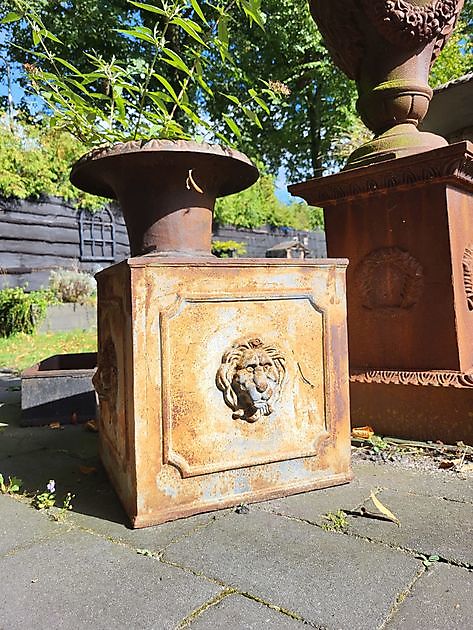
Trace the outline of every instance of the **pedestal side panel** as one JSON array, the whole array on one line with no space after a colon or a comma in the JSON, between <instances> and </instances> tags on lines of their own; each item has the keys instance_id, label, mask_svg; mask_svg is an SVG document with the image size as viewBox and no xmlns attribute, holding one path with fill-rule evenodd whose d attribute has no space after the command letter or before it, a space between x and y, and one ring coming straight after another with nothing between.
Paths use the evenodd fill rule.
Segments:
<instances>
[{"instance_id":1,"label":"pedestal side panel","mask_svg":"<svg viewBox=\"0 0 473 630\"><path fill-rule=\"evenodd\" d=\"M357 368L418 370L439 369L459 369L460 363L456 334L448 220L445 186L440 183L409 190L396 190L340 202L325 210L325 224L329 256L347 256L350 260L347 275L347 292L350 365Z\"/></svg>"},{"instance_id":2,"label":"pedestal side panel","mask_svg":"<svg viewBox=\"0 0 473 630\"><path fill-rule=\"evenodd\" d=\"M466 372L473 369L473 194L449 187L447 192L449 224L450 230L452 264L455 299L456 326L458 339L460 358L460 371Z\"/></svg>"},{"instance_id":3,"label":"pedestal side panel","mask_svg":"<svg viewBox=\"0 0 473 630\"><path fill-rule=\"evenodd\" d=\"M287 295L264 297L258 295L232 298L216 295L198 298L182 296L175 308L161 315L164 453L165 462L175 465L184 477L315 455L320 438L328 436L325 403L325 341L323 313L308 295Z\"/></svg>"}]
</instances>

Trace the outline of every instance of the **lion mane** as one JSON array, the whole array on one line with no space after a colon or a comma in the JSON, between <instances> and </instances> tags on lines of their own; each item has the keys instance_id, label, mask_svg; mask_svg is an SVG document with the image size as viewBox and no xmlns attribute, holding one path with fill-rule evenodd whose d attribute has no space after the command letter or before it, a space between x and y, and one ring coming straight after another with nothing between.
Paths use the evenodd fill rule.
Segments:
<instances>
[{"instance_id":1,"label":"lion mane","mask_svg":"<svg viewBox=\"0 0 473 630\"><path fill-rule=\"evenodd\" d=\"M279 397L280 391L286 375L285 359L276 347L264 344L261 339L254 337L237 340L223 355L221 363L216 376L216 385L223 394L224 400L233 412L233 418L243 418L252 422L258 419L263 415L268 415L274 410L273 405ZM262 356L266 355L271 363L272 372L275 376L275 389L267 387L271 393L264 406L264 410L257 409L246 401L242 400L242 396L237 387L236 378L246 355L254 350Z\"/></svg>"}]
</instances>

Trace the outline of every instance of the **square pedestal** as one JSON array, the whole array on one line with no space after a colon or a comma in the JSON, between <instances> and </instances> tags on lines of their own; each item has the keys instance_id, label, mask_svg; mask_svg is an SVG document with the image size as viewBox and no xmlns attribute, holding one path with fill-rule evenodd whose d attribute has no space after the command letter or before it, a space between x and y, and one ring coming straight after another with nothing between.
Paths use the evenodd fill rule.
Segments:
<instances>
[{"instance_id":1,"label":"square pedestal","mask_svg":"<svg viewBox=\"0 0 473 630\"><path fill-rule=\"evenodd\" d=\"M133 258L98 273L99 347L98 369L94 382L100 398L100 440L102 460L134 527L142 527L209 510L344 483L351 479L345 291L345 260L308 261L250 260L175 260L148 256Z\"/></svg>"}]
</instances>

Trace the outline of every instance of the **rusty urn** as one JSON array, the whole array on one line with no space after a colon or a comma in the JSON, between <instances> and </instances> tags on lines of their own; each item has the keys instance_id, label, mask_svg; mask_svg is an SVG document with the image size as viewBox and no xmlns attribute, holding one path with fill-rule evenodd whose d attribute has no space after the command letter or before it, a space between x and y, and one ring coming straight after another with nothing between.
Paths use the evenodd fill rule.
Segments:
<instances>
[{"instance_id":1,"label":"rusty urn","mask_svg":"<svg viewBox=\"0 0 473 630\"><path fill-rule=\"evenodd\" d=\"M91 151L80 159L73 167L71 174L71 182L80 189L90 193L117 200L123 213L127 228L132 256L151 254L170 256L211 257L211 235L213 211L216 198L238 192L252 185L259 178L258 170L244 154L221 146L182 140L177 141L152 139L148 141L131 141Z\"/></svg>"},{"instance_id":2,"label":"rusty urn","mask_svg":"<svg viewBox=\"0 0 473 630\"><path fill-rule=\"evenodd\" d=\"M353 168L380 161L413 154L445 146L447 141L435 134L419 131L418 126L427 112L432 94L428 81L429 71L455 27L465 0L310 0L311 11L336 64L357 83L359 97L357 107L363 121L375 135L374 139L355 150L349 158L347 168Z\"/></svg>"}]
</instances>

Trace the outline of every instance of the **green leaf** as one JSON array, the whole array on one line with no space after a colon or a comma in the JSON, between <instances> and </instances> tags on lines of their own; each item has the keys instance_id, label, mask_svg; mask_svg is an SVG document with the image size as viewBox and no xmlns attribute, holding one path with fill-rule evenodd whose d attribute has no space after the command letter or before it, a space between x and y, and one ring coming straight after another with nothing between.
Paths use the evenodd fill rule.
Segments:
<instances>
[{"instance_id":1,"label":"green leaf","mask_svg":"<svg viewBox=\"0 0 473 630\"><path fill-rule=\"evenodd\" d=\"M242 105L241 104L240 100L235 96L231 94L227 94L222 92L220 92L220 94L238 106Z\"/></svg>"},{"instance_id":2,"label":"green leaf","mask_svg":"<svg viewBox=\"0 0 473 630\"><path fill-rule=\"evenodd\" d=\"M41 42L41 37L40 33L36 30L33 30L32 33L33 44L36 46L37 45Z\"/></svg>"},{"instance_id":3,"label":"green leaf","mask_svg":"<svg viewBox=\"0 0 473 630\"><path fill-rule=\"evenodd\" d=\"M73 72L78 75L83 76L81 72L76 67L66 60L65 60L60 57L54 57L54 61L55 61L59 63L69 69Z\"/></svg>"},{"instance_id":4,"label":"green leaf","mask_svg":"<svg viewBox=\"0 0 473 630\"><path fill-rule=\"evenodd\" d=\"M191 36L195 40L203 46L207 48L209 47L200 36L195 28L196 26L199 31L203 30L200 27L200 26L188 19L183 19L179 17L175 17L171 22L179 26Z\"/></svg>"},{"instance_id":5,"label":"green leaf","mask_svg":"<svg viewBox=\"0 0 473 630\"><path fill-rule=\"evenodd\" d=\"M167 48L163 48L163 52L169 57L168 59L164 57L162 59L167 63L185 72L186 74L191 75L192 73L191 69L187 66L183 60L177 53L172 50Z\"/></svg>"},{"instance_id":6,"label":"green leaf","mask_svg":"<svg viewBox=\"0 0 473 630\"><path fill-rule=\"evenodd\" d=\"M114 29L115 31L120 33L126 35L145 41L149 43L155 44L156 42L150 29L143 27L132 29Z\"/></svg>"},{"instance_id":7,"label":"green leaf","mask_svg":"<svg viewBox=\"0 0 473 630\"><path fill-rule=\"evenodd\" d=\"M197 1L198 0L190 0L191 4L195 11L203 22L207 25L208 25L208 23L204 15L200 6Z\"/></svg>"},{"instance_id":8,"label":"green leaf","mask_svg":"<svg viewBox=\"0 0 473 630\"><path fill-rule=\"evenodd\" d=\"M250 109L246 107L242 107L242 110L247 118L256 125L260 128L262 129L262 125L257 114Z\"/></svg>"},{"instance_id":9,"label":"green leaf","mask_svg":"<svg viewBox=\"0 0 473 630\"><path fill-rule=\"evenodd\" d=\"M174 101L179 104L179 100L177 95L175 91L167 79L161 75L157 74L158 73L153 73L153 75L165 88L169 93Z\"/></svg>"},{"instance_id":10,"label":"green leaf","mask_svg":"<svg viewBox=\"0 0 473 630\"><path fill-rule=\"evenodd\" d=\"M241 137L241 132L238 126L232 118L224 114L223 117L225 122L231 130L237 137Z\"/></svg>"},{"instance_id":11,"label":"green leaf","mask_svg":"<svg viewBox=\"0 0 473 630\"><path fill-rule=\"evenodd\" d=\"M162 15L167 15L167 13L162 9L150 4L137 2L133 0L128 0L129 3L143 10L155 13Z\"/></svg>"},{"instance_id":12,"label":"green leaf","mask_svg":"<svg viewBox=\"0 0 473 630\"><path fill-rule=\"evenodd\" d=\"M228 48L228 40L229 42L228 33L228 16L221 16L218 21L217 30L218 28L218 38L225 48Z\"/></svg>"},{"instance_id":13,"label":"green leaf","mask_svg":"<svg viewBox=\"0 0 473 630\"><path fill-rule=\"evenodd\" d=\"M15 12L9 12L0 22L1 24L5 24L14 22L19 20L22 19L23 15L19 13Z\"/></svg>"},{"instance_id":14,"label":"green leaf","mask_svg":"<svg viewBox=\"0 0 473 630\"><path fill-rule=\"evenodd\" d=\"M253 95L253 101L257 103L265 113L269 115L270 114L270 110L266 103L259 97L255 95L254 97Z\"/></svg>"}]
</instances>

